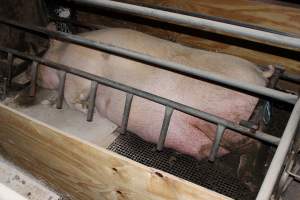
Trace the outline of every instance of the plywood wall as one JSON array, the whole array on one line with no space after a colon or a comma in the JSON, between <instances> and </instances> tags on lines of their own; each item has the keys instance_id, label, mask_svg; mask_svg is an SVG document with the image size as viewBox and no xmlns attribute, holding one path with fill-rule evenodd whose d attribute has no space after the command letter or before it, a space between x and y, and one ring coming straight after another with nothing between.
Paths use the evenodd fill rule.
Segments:
<instances>
[{"instance_id":1,"label":"plywood wall","mask_svg":"<svg viewBox=\"0 0 300 200\"><path fill-rule=\"evenodd\" d=\"M104 149L99 148L46 125L0 104L0 152L12 160L21 167L27 169L34 175L44 180L59 192L69 195L72 199L79 200L230 200L230 198L183 180L158 170L142 165Z\"/></svg>"},{"instance_id":2,"label":"plywood wall","mask_svg":"<svg viewBox=\"0 0 300 200\"><path fill-rule=\"evenodd\" d=\"M162 24L148 21L146 22L136 17L131 17L127 15L117 15L110 12L102 11L95 11L94 14L88 14L84 12L79 13L79 19L90 23L103 24L108 26L125 27L136 29L160 37L181 43L189 46L236 55L250 60L258 64L283 64L289 71L300 72L300 53L295 52L278 48L274 48L264 45L257 45L251 42L246 42L228 37L221 37L215 34L187 29L184 30L175 26ZM300 35L300 9L296 7L292 7L284 5L265 3L256 1L244 0L190 0L122 0L122 2L128 2L138 4L142 4L154 6L161 6L190 12L199 13L226 18L282 31ZM95 13L107 15L105 17L101 17Z\"/></svg>"}]
</instances>

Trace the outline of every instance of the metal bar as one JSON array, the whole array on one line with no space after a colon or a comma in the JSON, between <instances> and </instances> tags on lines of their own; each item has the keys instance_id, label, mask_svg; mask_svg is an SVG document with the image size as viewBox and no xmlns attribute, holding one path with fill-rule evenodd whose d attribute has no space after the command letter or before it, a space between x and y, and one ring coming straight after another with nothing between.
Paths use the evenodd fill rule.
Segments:
<instances>
[{"instance_id":1,"label":"metal bar","mask_svg":"<svg viewBox=\"0 0 300 200\"><path fill-rule=\"evenodd\" d=\"M13 55L14 54L8 53L8 59L7 57L8 63L8 77L7 75L8 79L8 85L10 88L11 84L13 75L13 68L12 70L13 66L13 58L14 60Z\"/></svg>"},{"instance_id":2,"label":"metal bar","mask_svg":"<svg viewBox=\"0 0 300 200\"><path fill-rule=\"evenodd\" d=\"M217 128L215 138L213 144L213 148L212 146L211 151L209 157L209 161L214 162L215 160L216 155L217 155L221 140L222 140L223 135L226 128L222 125L217 125Z\"/></svg>"},{"instance_id":3,"label":"metal bar","mask_svg":"<svg viewBox=\"0 0 300 200\"><path fill-rule=\"evenodd\" d=\"M32 25L26 25L11 21L0 18L0 23L12 26L29 31L43 34L59 40L65 41L80 45L94 49L133 60L143 63L151 65L158 68L164 69L188 76L198 79L213 83L221 86L245 92L255 96L272 98L289 103L294 104L298 100L298 96L291 94L260 86L235 80L227 79L226 77L218 75L196 68L188 67L184 65L157 58L152 57L148 55L122 48L107 44L91 40L85 39L79 36L55 31L51 31L44 28Z\"/></svg>"},{"instance_id":4,"label":"metal bar","mask_svg":"<svg viewBox=\"0 0 300 200\"><path fill-rule=\"evenodd\" d=\"M154 19L168 23L177 24L185 26L217 33L219 33L236 37L249 40L258 41L265 44L293 49L300 50L300 38L295 36L284 34L286 33L280 34L275 31L264 31L247 27L213 20L176 13L152 8L125 3L108 0L67 0L70 2L81 5L86 5L90 6L94 8L99 7L101 8L112 9L119 12L122 12L144 17Z\"/></svg>"},{"instance_id":5,"label":"metal bar","mask_svg":"<svg viewBox=\"0 0 300 200\"><path fill-rule=\"evenodd\" d=\"M36 87L38 68L38 63L37 61L33 61L33 63L31 67L31 83L29 95L30 96L32 97L35 96L36 92Z\"/></svg>"},{"instance_id":6,"label":"metal bar","mask_svg":"<svg viewBox=\"0 0 300 200\"><path fill-rule=\"evenodd\" d=\"M133 95L129 93L127 93L126 96L125 105L123 115L121 127L120 132L121 134L125 134L127 130L128 123L129 117L130 112L133 98Z\"/></svg>"},{"instance_id":7,"label":"metal bar","mask_svg":"<svg viewBox=\"0 0 300 200\"><path fill-rule=\"evenodd\" d=\"M286 157L292 143L292 141L294 137L299 123L300 117L300 101L299 99L295 105L286 127L282 136L280 142L273 158L270 166L261 187L257 196L256 200L269 200L271 196L274 187L280 174Z\"/></svg>"},{"instance_id":8,"label":"metal bar","mask_svg":"<svg viewBox=\"0 0 300 200\"><path fill-rule=\"evenodd\" d=\"M173 108L166 106L165 109L165 113L163 122L159 138L157 145L157 150L160 151L163 149L164 145L168 130L169 126L169 125L173 111Z\"/></svg>"},{"instance_id":9,"label":"metal bar","mask_svg":"<svg viewBox=\"0 0 300 200\"><path fill-rule=\"evenodd\" d=\"M59 80L58 95L56 106L57 109L61 109L63 105L64 95L65 83L66 77L66 73L65 71L61 71L57 74L59 75Z\"/></svg>"},{"instance_id":10,"label":"metal bar","mask_svg":"<svg viewBox=\"0 0 300 200\"><path fill-rule=\"evenodd\" d=\"M280 79L281 78L283 80L285 80L290 81L295 83L300 84L300 75L290 73L286 71L281 75Z\"/></svg>"},{"instance_id":11,"label":"metal bar","mask_svg":"<svg viewBox=\"0 0 300 200\"><path fill-rule=\"evenodd\" d=\"M293 173L290 171L287 173L295 179L295 180L300 182L300 175L298 175L294 173Z\"/></svg>"},{"instance_id":12,"label":"metal bar","mask_svg":"<svg viewBox=\"0 0 300 200\"><path fill-rule=\"evenodd\" d=\"M69 23L74 25L80 27L92 30L97 30L105 28L107 28L107 27L100 25L92 24L84 22L81 22L73 20L67 19L68 18L56 17L51 16L50 15L49 20L57 22L57 21L60 22Z\"/></svg>"},{"instance_id":13,"label":"metal bar","mask_svg":"<svg viewBox=\"0 0 300 200\"><path fill-rule=\"evenodd\" d=\"M91 87L89 97L88 110L87 117L87 121L91 122L93 119L94 112L95 106L96 95L98 86L98 83L96 81L92 81L91 83Z\"/></svg>"},{"instance_id":14,"label":"metal bar","mask_svg":"<svg viewBox=\"0 0 300 200\"><path fill-rule=\"evenodd\" d=\"M5 77L3 79L3 95L1 96L1 100L3 100L7 97L7 93L8 89L7 90L8 84L8 79L9 78Z\"/></svg>"},{"instance_id":15,"label":"metal bar","mask_svg":"<svg viewBox=\"0 0 300 200\"><path fill-rule=\"evenodd\" d=\"M179 103L141 90L104 78L93 74L58 63L31 55L27 55L18 51L12 49L0 47L0 51L8 52L12 53L16 56L24 59L28 59L50 67L58 70L62 70L80 77L95 81L96 81L100 84L126 92L149 100L172 108L182 112L215 124L219 124L224 126L229 129L243 134L244 135L264 141L274 145L278 145L280 138L267 134L261 131L257 131L253 132L251 129L242 126L233 122L214 115Z\"/></svg>"}]
</instances>

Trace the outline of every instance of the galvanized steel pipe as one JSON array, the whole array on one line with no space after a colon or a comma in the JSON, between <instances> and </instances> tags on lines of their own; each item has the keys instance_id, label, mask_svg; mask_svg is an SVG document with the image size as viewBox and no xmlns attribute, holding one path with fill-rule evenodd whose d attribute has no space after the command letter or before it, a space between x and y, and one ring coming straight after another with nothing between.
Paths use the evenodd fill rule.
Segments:
<instances>
[{"instance_id":1,"label":"galvanized steel pipe","mask_svg":"<svg viewBox=\"0 0 300 200\"><path fill-rule=\"evenodd\" d=\"M278 145L280 138L270 135L260 131L255 131L254 133L251 129L242 126L233 122L203 111L201 111L192 107L184 105L180 103L149 93L108 79L77 69L41 58L23 53L16 50L2 47L0 47L0 51L14 54L17 57L24 59L28 59L33 61L50 67L58 70L62 70L67 72L78 76L84 78L94 81L98 82L100 84L126 92L149 100L158 103L175 109L182 112L215 124L219 124L224 126L227 128L240 133L244 135L264 141L274 145Z\"/></svg>"},{"instance_id":2,"label":"galvanized steel pipe","mask_svg":"<svg viewBox=\"0 0 300 200\"><path fill-rule=\"evenodd\" d=\"M180 25L213 32L232 36L245 39L250 40L258 41L262 43L293 49L300 51L300 37L298 36L289 35L285 33L280 34L278 31L269 32L238 25L226 23L218 21L197 17L176 13L152 8L125 3L115 1L107 0L68 0L66 1L81 5L86 5L95 8L95 7L106 8L122 12L154 19L161 21Z\"/></svg>"},{"instance_id":3,"label":"galvanized steel pipe","mask_svg":"<svg viewBox=\"0 0 300 200\"><path fill-rule=\"evenodd\" d=\"M269 200L272 194L273 190L274 187L277 181L286 158L292 144L292 142L296 133L300 118L300 101L299 99L295 105L286 127L282 136L279 144L276 151L264 180L257 196L256 200Z\"/></svg>"},{"instance_id":4,"label":"galvanized steel pipe","mask_svg":"<svg viewBox=\"0 0 300 200\"><path fill-rule=\"evenodd\" d=\"M101 51L133 60L153 66L159 68L171 71L191 77L209 82L225 87L245 92L255 96L266 97L272 98L292 104L295 104L298 98L298 96L256 85L226 78L226 77L214 74L207 71L190 67L180 64L157 58L144 54L130 50L99 42L91 40L86 39L79 36L56 31L50 31L44 28L32 25L26 25L22 24L12 21L0 18L0 23L6 24L15 27L29 31L34 32L40 33L59 40L65 41Z\"/></svg>"}]
</instances>

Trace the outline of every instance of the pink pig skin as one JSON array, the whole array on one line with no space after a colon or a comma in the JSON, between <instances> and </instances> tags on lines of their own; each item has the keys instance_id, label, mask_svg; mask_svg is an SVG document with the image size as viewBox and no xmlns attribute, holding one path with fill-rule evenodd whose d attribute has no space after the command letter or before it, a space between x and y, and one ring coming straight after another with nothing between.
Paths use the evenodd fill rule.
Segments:
<instances>
[{"instance_id":1,"label":"pink pig skin","mask_svg":"<svg viewBox=\"0 0 300 200\"><path fill-rule=\"evenodd\" d=\"M224 118L238 123L242 120L248 120L259 99L238 92L198 80L119 57L71 44L53 41L50 48L44 57L51 60L100 76L126 84L131 86L172 100ZM266 80L260 70L252 63L240 58L224 54L190 48L179 44L157 38L137 31L118 28L111 28L80 34L80 36L89 39L129 49L163 59L183 64L190 67L205 70L228 78L258 85L265 86ZM185 114L174 110L166 139L165 146L200 159L208 157L215 134L216 126L194 117ZM164 106L135 96L133 100L128 126L128 130L138 135L145 140L157 144L164 115ZM99 85L97 92L96 107L99 114L120 125L125 102L125 93L114 89ZM68 74L65 87L65 100L72 107L84 111L83 102L87 100L90 87L90 81ZM232 131L226 130L218 154L223 155L233 150L241 148L253 140ZM45 66L39 66L39 84L43 87L57 90L59 79L56 71Z\"/></svg>"}]
</instances>

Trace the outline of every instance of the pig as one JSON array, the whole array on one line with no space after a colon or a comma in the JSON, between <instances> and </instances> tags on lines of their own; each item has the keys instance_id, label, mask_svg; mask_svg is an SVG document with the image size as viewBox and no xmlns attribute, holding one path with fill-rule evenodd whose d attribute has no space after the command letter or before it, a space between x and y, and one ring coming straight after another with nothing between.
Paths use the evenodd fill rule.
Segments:
<instances>
[{"instance_id":1,"label":"pig","mask_svg":"<svg viewBox=\"0 0 300 200\"><path fill-rule=\"evenodd\" d=\"M229 89L196 79L113 55L72 44L51 40L49 49L43 58L56 62L125 84L130 86L192 107L201 110L237 123L249 119L258 101L258 98ZM244 59L229 55L197 49L185 46L133 30L121 28L108 28L79 34L83 38L116 46L149 55L158 58L182 64L192 68L204 70L227 78L261 86L265 86L269 75L258 69L256 65ZM216 129L215 125L175 110L171 119L164 147L172 148L181 153L200 159L208 157L214 140ZM128 125L128 131L136 134L143 139L152 143L157 143L160 133L164 116L164 106L139 97L134 96L130 113ZM116 124L120 126L125 103L125 93L105 86L99 85L97 90L96 109L101 116L107 118ZM72 75L68 73L65 84L65 100L70 107L86 112L86 102L89 96L91 81ZM218 157L233 151L242 148L254 140L230 130L226 130L218 152ZM60 82L58 72L54 69L39 65L38 83L41 87L56 90Z\"/></svg>"}]
</instances>

